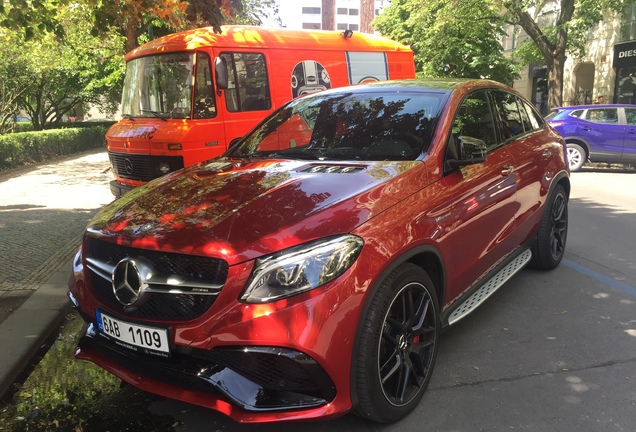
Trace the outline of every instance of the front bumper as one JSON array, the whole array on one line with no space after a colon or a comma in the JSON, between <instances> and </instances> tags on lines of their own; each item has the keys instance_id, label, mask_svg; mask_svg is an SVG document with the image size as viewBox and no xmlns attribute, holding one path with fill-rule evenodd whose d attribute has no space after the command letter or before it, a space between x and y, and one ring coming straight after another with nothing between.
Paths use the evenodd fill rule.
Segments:
<instances>
[{"instance_id":1,"label":"front bumper","mask_svg":"<svg viewBox=\"0 0 636 432\"><path fill-rule=\"evenodd\" d=\"M119 197L132 190L134 188L129 186L123 185L119 183L115 180L110 181L110 188L111 192L115 197Z\"/></svg>"},{"instance_id":2,"label":"front bumper","mask_svg":"<svg viewBox=\"0 0 636 432\"><path fill-rule=\"evenodd\" d=\"M270 347L236 347L209 350L183 349L173 353L171 359L159 359L131 352L114 344L98 333L93 324L86 324L81 335L75 357L92 361L132 384L146 390L171 397L184 391L200 394L193 403L213 408L220 404L231 404L243 411L259 413L286 410L314 409L327 405L335 396L335 386L323 369L309 356L290 349Z\"/></svg>"}]
</instances>

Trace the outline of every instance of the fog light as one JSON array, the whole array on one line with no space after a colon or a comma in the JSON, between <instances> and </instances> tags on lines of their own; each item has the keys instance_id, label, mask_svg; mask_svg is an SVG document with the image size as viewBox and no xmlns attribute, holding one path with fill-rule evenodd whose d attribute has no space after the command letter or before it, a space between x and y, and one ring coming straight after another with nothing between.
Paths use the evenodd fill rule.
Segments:
<instances>
[{"instance_id":1,"label":"fog light","mask_svg":"<svg viewBox=\"0 0 636 432\"><path fill-rule=\"evenodd\" d=\"M167 144L168 150L182 150L182 144L180 143L169 143Z\"/></svg>"},{"instance_id":2,"label":"fog light","mask_svg":"<svg viewBox=\"0 0 636 432\"><path fill-rule=\"evenodd\" d=\"M168 163L160 163L159 166L159 170L162 174L166 174L170 172L170 168Z\"/></svg>"}]
</instances>

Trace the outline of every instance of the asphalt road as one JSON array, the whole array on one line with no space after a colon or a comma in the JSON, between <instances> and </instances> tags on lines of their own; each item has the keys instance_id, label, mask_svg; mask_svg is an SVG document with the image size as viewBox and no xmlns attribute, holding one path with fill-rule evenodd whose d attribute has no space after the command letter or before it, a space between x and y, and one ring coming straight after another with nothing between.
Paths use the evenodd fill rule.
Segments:
<instances>
[{"instance_id":1,"label":"asphalt road","mask_svg":"<svg viewBox=\"0 0 636 432\"><path fill-rule=\"evenodd\" d=\"M566 254L562 265L550 273L524 269L479 308L443 334L435 371L427 393L415 412L401 422L391 425L376 425L350 415L328 422L309 422L292 425L240 425L218 413L167 399L150 398L147 407L153 414L173 417L175 432L221 431L248 431L263 432L301 429L305 432L342 430L357 431L398 431L405 430L454 432L497 431L556 431L563 432L636 431L636 193L636 172L585 171L572 174L572 191L570 203L570 227ZM26 264L13 256L26 246L0 250L1 260L26 266L14 278L1 281L6 293L38 274L52 263L46 251L61 255L72 253L85 224L100 205L109 201L107 159L102 151L70 164L68 179L48 177L49 184L72 187L68 193L59 188L57 200L47 200L54 190L38 186L33 193L40 194L39 201L28 201L26 191L15 204L0 201L0 248L12 241L39 242L44 250L28 251ZM121 406L112 409L127 414L126 389L122 389ZM16 182L10 186L0 177L3 192L17 190ZM90 201L74 204L79 195L91 195ZM93 183L91 188L79 187L88 181ZM59 175L44 170L41 175ZM23 231L9 235L15 229Z\"/></svg>"}]
</instances>

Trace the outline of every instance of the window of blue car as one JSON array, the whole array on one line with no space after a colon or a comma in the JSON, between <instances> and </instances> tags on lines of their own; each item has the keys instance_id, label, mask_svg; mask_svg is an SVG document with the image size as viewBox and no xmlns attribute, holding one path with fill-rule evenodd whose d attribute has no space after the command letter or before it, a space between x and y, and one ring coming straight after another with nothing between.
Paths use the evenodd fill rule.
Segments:
<instances>
[{"instance_id":1,"label":"window of blue car","mask_svg":"<svg viewBox=\"0 0 636 432\"><path fill-rule=\"evenodd\" d=\"M625 111L626 121L628 125L636 125L636 109L632 108L625 108Z\"/></svg>"},{"instance_id":2,"label":"window of blue car","mask_svg":"<svg viewBox=\"0 0 636 432\"><path fill-rule=\"evenodd\" d=\"M584 110L580 109L582 110L576 110L571 112L569 115L574 117L581 118L581 117L584 112Z\"/></svg>"},{"instance_id":3,"label":"window of blue car","mask_svg":"<svg viewBox=\"0 0 636 432\"><path fill-rule=\"evenodd\" d=\"M618 112L617 108L594 108L592 109L588 109L585 115L585 119L591 122L595 123L610 124L614 123L618 123Z\"/></svg>"}]
</instances>

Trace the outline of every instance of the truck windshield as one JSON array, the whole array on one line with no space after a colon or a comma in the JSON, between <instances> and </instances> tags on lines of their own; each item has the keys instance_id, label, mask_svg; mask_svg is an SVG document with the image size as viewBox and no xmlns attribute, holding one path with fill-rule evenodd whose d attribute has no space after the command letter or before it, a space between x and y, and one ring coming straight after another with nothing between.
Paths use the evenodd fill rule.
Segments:
<instances>
[{"instance_id":1,"label":"truck windshield","mask_svg":"<svg viewBox=\"0 0 636 432\"><path fill-rule=\"evenodd\" d=\"M319 160L415 160L427 149L431 141L443 103L448 95L442 92L415 92L386 90L388 91L320 93L291 102L270 117L243 140L239 146L229 153L229 157L253 157Z\"/></svg>"},{"instance_id":2,"label":"truck windshield","mask_svg":"<svg viewBox=\"0 0 636 432\"><path fill-rule=\"evenodd\" d=\"M171 53L137 58L127 62L122 99L122 115L129 117L151 117L184 119L191 117L191 104L195 53Z\"/></svg>"}]
</instances>

